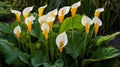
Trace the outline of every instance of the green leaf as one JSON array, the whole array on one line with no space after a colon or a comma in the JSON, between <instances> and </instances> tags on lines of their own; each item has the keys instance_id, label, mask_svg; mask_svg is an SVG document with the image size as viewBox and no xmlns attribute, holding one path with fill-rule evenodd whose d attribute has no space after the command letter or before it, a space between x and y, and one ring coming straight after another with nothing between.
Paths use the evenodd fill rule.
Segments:
<instances>
[{"instance_id":1,"label":"green leaf","mask_svg":"<svg viewBox=\"0 0 120 67\"><path fill-rule=\"evenodd\" d=\"M55 65L52 65L48 63L43 63L44 67L63 67L64 64L62 59L58 59L54 64Z\"/></svg>"},{"instance_id":2,"label":"green leaf","mask_svg":"<svg viewBox=\"0 0 120 67\"><path fill-rule=\"evenodd\" d=\"M5 61L9 64L10 64L16 60L17 58L18 60L17 55L18 51L19 52L17 48L14 47L14 44L10 43L6 40L0 38L0 48L5 55L6 60Z\"/></svg>"},{"instance_id":3,"label":"green leaf","mask_svg":"<svg viewBox=\"0 0 120 67\"><path fill-rule=\"evenodd\" d=\"M63 63L64 64L62 59L58 59L53 66L50 67L63 67Z\"/></svg>"},{"instance_id":4,"label":"green leaf","mask_svg":"<svg viewBox=\"0 0 120 67\"><path fill-rule=\"evenodd\" d=\"M30 55L26 54L28 53L23 53L19 52L18 56L21 61L27 64L30 64Z\"/></svg>"},{"instance_id":5,"label":"green leaf","mask_svg":"<svg viewBox=\"0 0 120 67\"><path fill-rule=\"evenodd\" d=\"M8 24L6 23L0 23L0 32L6 33L10 33L10 29Z\"/></svg>"},{"instance_id":6,"label":"green leaf","mask_svg":"<svg viewBox=\"0 0 120 67\"><path fill-rule=\"evenodd\" d=\"M113 35L102 36L97 40L96 44L97 46L101 45L102 42L107 42L112 39L116 37L115 36L119 35L120 33L120 32L116 32L116 33L111 34Z\"/></svg>"},{"instance_id":7,"label":"green leaf","mask_svg":"<svg viewBox=\"0 0 120 67\"><path fill-rule=\"evenodd\" d=\"M43 63L47 62L46 58L47 59L45 54L44 53L40 51L36 51L35 53L34 51L34 55L31 59L31 62L33 66L33 67L37 67L42 65Z\"/></svg>"},{"instance_id":8,"label":"green leaf","mask_svg":"<svg viewBox=\"0 0 120 67\"><path fill-rule=\"evenodd\" d=\"M71 35L73 33L70 31L67 32L68 38L68 44L65 48L65 51L68 55L69 53L71 57L72 56L73 59L75 59L79 56L82 56L83 52L83 46L84 34L80 33L76 31L74 31L74 39L73 39ZM73 45L72 40L74 40L74 43Z\"/></svg>"},{"instance_id":9,"label":"green leaf","mask_svg":"<svg viewBox=\"0 0 120 67\"><path fill-rule=\"evenodd\" d=\"M81 31L85 28L82 27L85 27L81 24L81 20L82 16L77 14L74 18L70 17L66 18L62 23L60 27L60 32L59 30L60 33L71 29L74 28L72 29L77 29Z\"/></svg>"},{"instance_id":10,"label":"green leaf","mask_svg":"<svg viewBox=\"0 0 120 67\"><path fill-rule=\"evenodd\" d=\"M82 62L83 67L85 65L93 62L100 61L108 59L114 58L120 55L120 51L112 47L107 47L109 48L103 47L104 48L99 48L94 52L90 58L91 59L84 59Z\"/></svg>"},{"instance_id":11,"label":"green leaf","mask_svg":"<svg viewBox=\"0 0 120 67\"><path fill-rule=\"evenodd\" d=\"M118 64L117 59L113 58L111 59L105 60L97 62L93 62L93 63L87 65L87 66L94 67L118 67Z\"/></svg>"}]
</instances>

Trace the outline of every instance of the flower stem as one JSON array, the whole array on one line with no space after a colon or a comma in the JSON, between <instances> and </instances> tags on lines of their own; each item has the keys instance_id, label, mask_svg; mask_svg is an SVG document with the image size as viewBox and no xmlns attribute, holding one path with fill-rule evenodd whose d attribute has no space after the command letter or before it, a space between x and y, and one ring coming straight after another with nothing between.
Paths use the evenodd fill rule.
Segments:
<instances>
[{"instance_id":1,"label":"flower stem","mask_svg":"<svg viewBox=\"0 0 120 67\"><path fill-rule=\"evenodd\" d=\"M91 41L92 39L93 34L94 32L94 28L96 27L93 27L91 34Z\"/></svg>"},{"instance_id":2,"label":"flower stem","mask_svg":"<svg viewBox=\"0 0 120 67\"><path fill-rule=\"evenodd\" d=\"M88 34L85 35L84 43L84 47L83 54L83 59L85 55L86 46L86 42L87 36Z\"/></svg>"},{"instance_id":3,"label":"flower stem","mask_svg":"<svg viewBox=\"0 0 120 67\"><path fill-rule=\"evenodd\" d=\"M75 48L74 45L74 29L73 29L74 17L72 19L72 38L73 50ZM77 67L78 67L78 62L76 57L75 62Z\"/></svg>"},{"instance_id":4,"label":"flower stem","mask_svg":"<svg viewBox=\"0 0 120 67\"><path fill-rule=\"evenodd\" d=\"M29 42L30 52L32 55L32 47L31 40L31 36L29 32Z\"/></svg>"},{"instance_id":5,"label":"flower stem","mask_svg":"<svg viewBox=\"0 0 120 67\"><path fill-rule=\"evenodd\" d=\"M54 59L53 56L54 58L52 49L53 48L52 39L52 31L50 34L51 39L50 40L50 51L52 62Z\"/></svg>"},{"instance_id":6,"label":"flower stem","mask_svg":"<svg viewBox=\"0 0 120 67\"><path fill-rule=\"evenodd\" d=\"M45 40L46 52L46 54L49 62L49 58L48 47L48 42L49 41Z\"/></svg>"},{"instance_id":7,"label":"flower stem","mask_svg":"<svg viewBox=\"0 0 120 67\"><path fill-rule=\"evenodd\" d=\"M76 65L78 67L78 63L77 58L75 59Z\"/></svg>"}]
</instances>

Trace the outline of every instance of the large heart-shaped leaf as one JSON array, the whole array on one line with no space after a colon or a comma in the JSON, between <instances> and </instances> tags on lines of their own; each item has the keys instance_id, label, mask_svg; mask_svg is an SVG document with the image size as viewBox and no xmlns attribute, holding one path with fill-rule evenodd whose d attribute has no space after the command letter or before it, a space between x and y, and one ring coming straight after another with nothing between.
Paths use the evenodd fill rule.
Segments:
<instances>
[{"instance_id":1,"label":"large heart-shaped leaf","mask_svg":"<svg viewBox=\"0 0 120 67\"><path fill-rule=\"evenodd\" d=\"M82 57L83 51L83 47L84 41L83 43L84 38L84 34L81 33L80 35L80 32L74 31L74 36L73 34L74 38L71 36L72 32L70 31L67 32L68 38L68 45L65 47L65 51L68 55L69 53L71 57L72 56L73 59L76 59L80 54ZM74 40L74 45L72 41L72 40Z\"/></svg>"},{"instance_id":2,"label":"large heart-shaped leaf","mask_svg":"<svg viewBox=\"0 0 120 67\"><path fill-rule=\"evenodd\" d=\"M84 28L82 27L85 27L81 24L81 20L82 16L77 14L74 18L70 17L66 18L62 23L60 26L60 30L59 31L60 33L65 31L68 30L73 29L71 28L75 29L79 29L81 32Z\"/></svg>"},{"instance_id":3,"label":"large heart-shaped leaf","mask_svg":"<svg viewBox=\"0 0 120 67\"><path fill-rule=\"evenodd\" d=\"M30 64L30 55L26 53L19 52L18 56L21 61L27 64Z\"/></svg>"},{"instance_id":4,"label":"large heart-shaped leaf","mask_svg":"<svg viewBox=\"0 0 120 67\"><path fill-rule=\"evenodd\" d=\"M120 55L120 51L112 47L107 47L109 48L106 47L102 47L104 48L99 48L94 52L90 58L91 59L84 59L82 62L83 67L85 65L93 62L100 61L108 59L114 58Z\"/></svg>"},{"instance_id":5,"label":"large heart-shaped leaf","mask_svg":"<svg viewBox=\"0 0 120 67\"><path fill-rule=\"evenodd\" d=\"M39 51L35 51L37 52L34 52L34 56L31 58L31 62L33 66L33 67L37 67L42 65L43 63L47 62L47 60L46 56L43 52Z\"/></svg>"},{"instance_id":6,"label":"large heart-shaped leaf","mask_svg":"<svg viewBox=\"0 0 120 67\"><path fill-rule=\"evenodd\" d=\"M17 56L18 52L19 52L17 48L14 47L14 44L10 43L6 40L0 38L0 48L5 55L6 60L5 61L9 64L10 64L16 60L18 59Z\"/></svg>"},{"instance_id":7,"label":"large heart-shaped leaf","mask_svg":"<svg viewBox=\"0 0 120 67\"><path fill-rule=\"evenodd\" d=\"M58 59L54 64L55 65L52 65L48 63L43 63L44 67L63 67L64 64L62 59Z\"/></svg>"}]
</instances>

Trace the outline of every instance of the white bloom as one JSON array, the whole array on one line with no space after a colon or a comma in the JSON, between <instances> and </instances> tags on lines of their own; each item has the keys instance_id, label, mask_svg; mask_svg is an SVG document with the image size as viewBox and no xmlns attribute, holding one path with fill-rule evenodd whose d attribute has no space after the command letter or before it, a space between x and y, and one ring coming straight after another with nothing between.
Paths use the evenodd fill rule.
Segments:
<instances>
[{"instance_id":1,"label":"white bloom","mask_svg":"<svg viewBox=\"0 0 120 67\"><path fill-rule=\"evenodd\" d=\"M31 15L31 16L25 19L25 23L27 26L28 22L31 22L33 24L34 19L35 21L35 17Z\"/></svg>"},{"instance_id":2,"label":"white bloom","mask_svg":"<svg viewBox=\"0 0 120 67\"><path fill-rule=\"evenodd\" d=\"M82 20L81 20L83 25L86 26L86 23L89 23L87 24L92 25L93 24L92 20L87 16L85 14L82 18Z\"/></svg>"},{"instance_id":3,"label":"white bloom","mask_svg":"<svg viewBox=\"0 0 120 67\"><path fill-rule=\"evenodd\" d=\"M93 23L96 23L94 24L98 23L98 26L102 26L102 22L98 17L94 17L93 19Z\"/></svg>"},{"instance_id":4,"label":"white bloom","mask_svg":"<svg viewBox=\"0 0 120 67\"><path fill-rule=\"evenodd\" d=\"M66 7L62 7L59 11L58 14L60 17L63 13L65 15L69 12L70 8L69 6L64 6Z\"/></svg>"},{"instance_id":5,"label":"white bloom","mask_svg":"<svg viewBox=\"0 0 120 67\"><path fill-rule=\"evenodd\" d=\"M104 8L99 8L94 11L96 12L103 12L104 10Z\"/></svg>"},{"instance_id":6,"label":"white bloom","mask_svg":"<svg viewBox=\"0 0 120 67\"><path fill-rule=\"evenodd\" d=\"M56 16L58 12L57 8L56 10L55 8L54 10L49 12L48 14L47 12L47 16Z\"/></svg>"},{"instance_id":7,"label":"white bloom","mask_svg":"<svg viewBox=\"0 0 120 67\"><path fill-rule=\"evenodd\" d=\"M72 8L78 8L81 4L80 0L79 2L75 3L70 7Z\"/></svg>"},{"instance_id":8,"label":"white bloom","mask_svg":"<svg viewBox=\"0 0 120 67\"><path fill-rule=\"evenodd\" d=\"M18 24L14 29L14 34L21 33L21 28Z\"/></svg>"},{"instance_id":9,"label":"white bloom","mask_svg":"<svg viewBox=\"0 0 120 67\"><path fill-rule=\"evenodd\" d=\"M68 40L66 32L62 32L64 33L59 34L56 39L56 43L59 48L61 48L62 46L62 48L66 46L68 42ZM61 46L61 44L62 44L62 45Z\"/></svg>"}]
</instances>

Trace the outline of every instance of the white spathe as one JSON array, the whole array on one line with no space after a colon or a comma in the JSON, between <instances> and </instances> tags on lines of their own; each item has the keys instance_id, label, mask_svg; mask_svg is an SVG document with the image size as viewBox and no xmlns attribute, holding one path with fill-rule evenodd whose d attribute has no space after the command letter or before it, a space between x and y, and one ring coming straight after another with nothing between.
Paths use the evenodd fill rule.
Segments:
<instances>
[{"instance_id":1,"label":"white spathe","mask_svg":"<svg viewBox=\"0 0 120 67\"><path fill-rule=\"evenodd\" d=\"M92 20L87 16L85 15L83 16L81 21L84 26L86 26L86 23L89 23L87 24L92 25L93 24Z\"/></svg>"},{"instance_id":2,"label":"white spathe","mask_svg":"<svg viewBox=\"0 0 120 67\"><path fill-rule=\"evenodd\" d=\"M71 7L72 8L78 8L81 4L81 2L79 0L78 2L73 4Z\"/></svg>"},{"instance_id":3,"label":"white spathe","mask_svg":"<svg viewBox=\"0 0 120 67\"><path fill-rule=\"evenodd\" d=\"M58 14L58 10L56 9L54 9L54 10L47 13L47 16L52 16L52 15L56 16Z\"/></svg>"},{"instance_id":4,"label":"white spathe","mask_svg":"<svg viewBox=\"0 0 120 67\"><path fill-rule=\"evenodd\" d=\"M48 16L46 15L44 15L40 17L39 18L38 20L40 24L45 23L43 22L47 22L47 20Z\"/></svg>"},{"instance_id":5,"label":"white spathe","mask_svg":"<svg viewBox=\"0 0 120 67\"><path fill-rule=\"evenodd\" d=\"M99 8L94 11L96 12L103 12L104 10L104 8Z\"/></svg>"},{"instance_id":6,"label":"white spathe","mask_svg":"<svg viewBox=\"0 0 120 67\"><path fill-rule=\"evenodd\" d=\"M14 34L17 34L18 32L21 33L21 28L18 24L14 29Z\"/></svg>"},{"instance_id":7,"label":"white spathe","mask_svg":"<svg viewBox=\"0 0 120 67\"><path fill-rule=\"evenodd\" d=\"M29 21L32 22L32 25L34 20L35 20L35 17L31 15L31 16L25 19L25 24L27 25Z\"/></svg>"},{"instance_id":8,"label":"white spathe","mask_svg":"<svg viewBox=\"0 0 120 67\"><path fill-rule=\"evenodd\" d=\"M59 9L58 15L61 16L62 14L62 10L64 12L64 16L65 15L69 12L70 8L69 6L64 6L66 7L61 7L63 8Z\"/></svg>"},{"instance_id":9,"label":"white spathe","mask_svg":"<svg viewBox=\"0 0 120 67\"><path fill-rule=\"evenodd\" d=\"M96 23L94 24L98 23L98 26L102 26L102 22L98 17L94 17L92 21L94 22L92 23Z\"/></svg>"},{"instance_id":10,"label":"white spathe","mask_svg":"<svg viewBox=\"0 0 120 67\"><path fill-rule=\"evenodd\" d=\"M60 44L61 41L63 44L63 46L61 46L62 47L65 47L67 45L68 41L67 35L66 32L64 32L60 34L56 37L56 43L59 48L60 48Z\"/></svg>"},{"instance_id":11,"label":"white spathe","mask_svg":"<svg viewBox=\"0 0 120 67\"><path fill-rule=\"evenodd\" d=\"M33 10L33 6L31 7L27 7L23 10L22 14L23 13L24 16L25 14L31 12Z\"/></svg>"},{"instance_id":12,"label":"white spathe","mask_svg":"<svg viewBox=\"0 0 120 67\"><path fill-rule=\"evenodd\" d=\"M45 32L49 32L50 28L48 24L47 23L43 23L41 26L41 29L43 32L47 31Z\"/></svg>"},{"instance_id":13,"label":"white spathe","mask_svg":"<svg viewBox=\"0 0 120 67\"><path fill-rule=\"evenodd\" d=\"M21 15L21 12L17 10L11 10L12 13L16 14Z\"/></svg>"},{"instance_id":14,"label":"white spathe","mask_svg":"<svg viewBox=\"0 0 120 67\"><path fill-rule=\"evenodd\" d=\"M38 10L39 12L42 8L43 9L47 7L47 3L46 5L39 7Z\"/></svg>"},{"instance_id":15,"label":"white spathe","mask_svg":"<svg viewBox=\"0 0 120 67\"><path fill-rule=\"evenodd\" d=\"M48 17L47 20L47 22L53 22L55 19L55 17Z\"/></svg>"}]
</instances>

